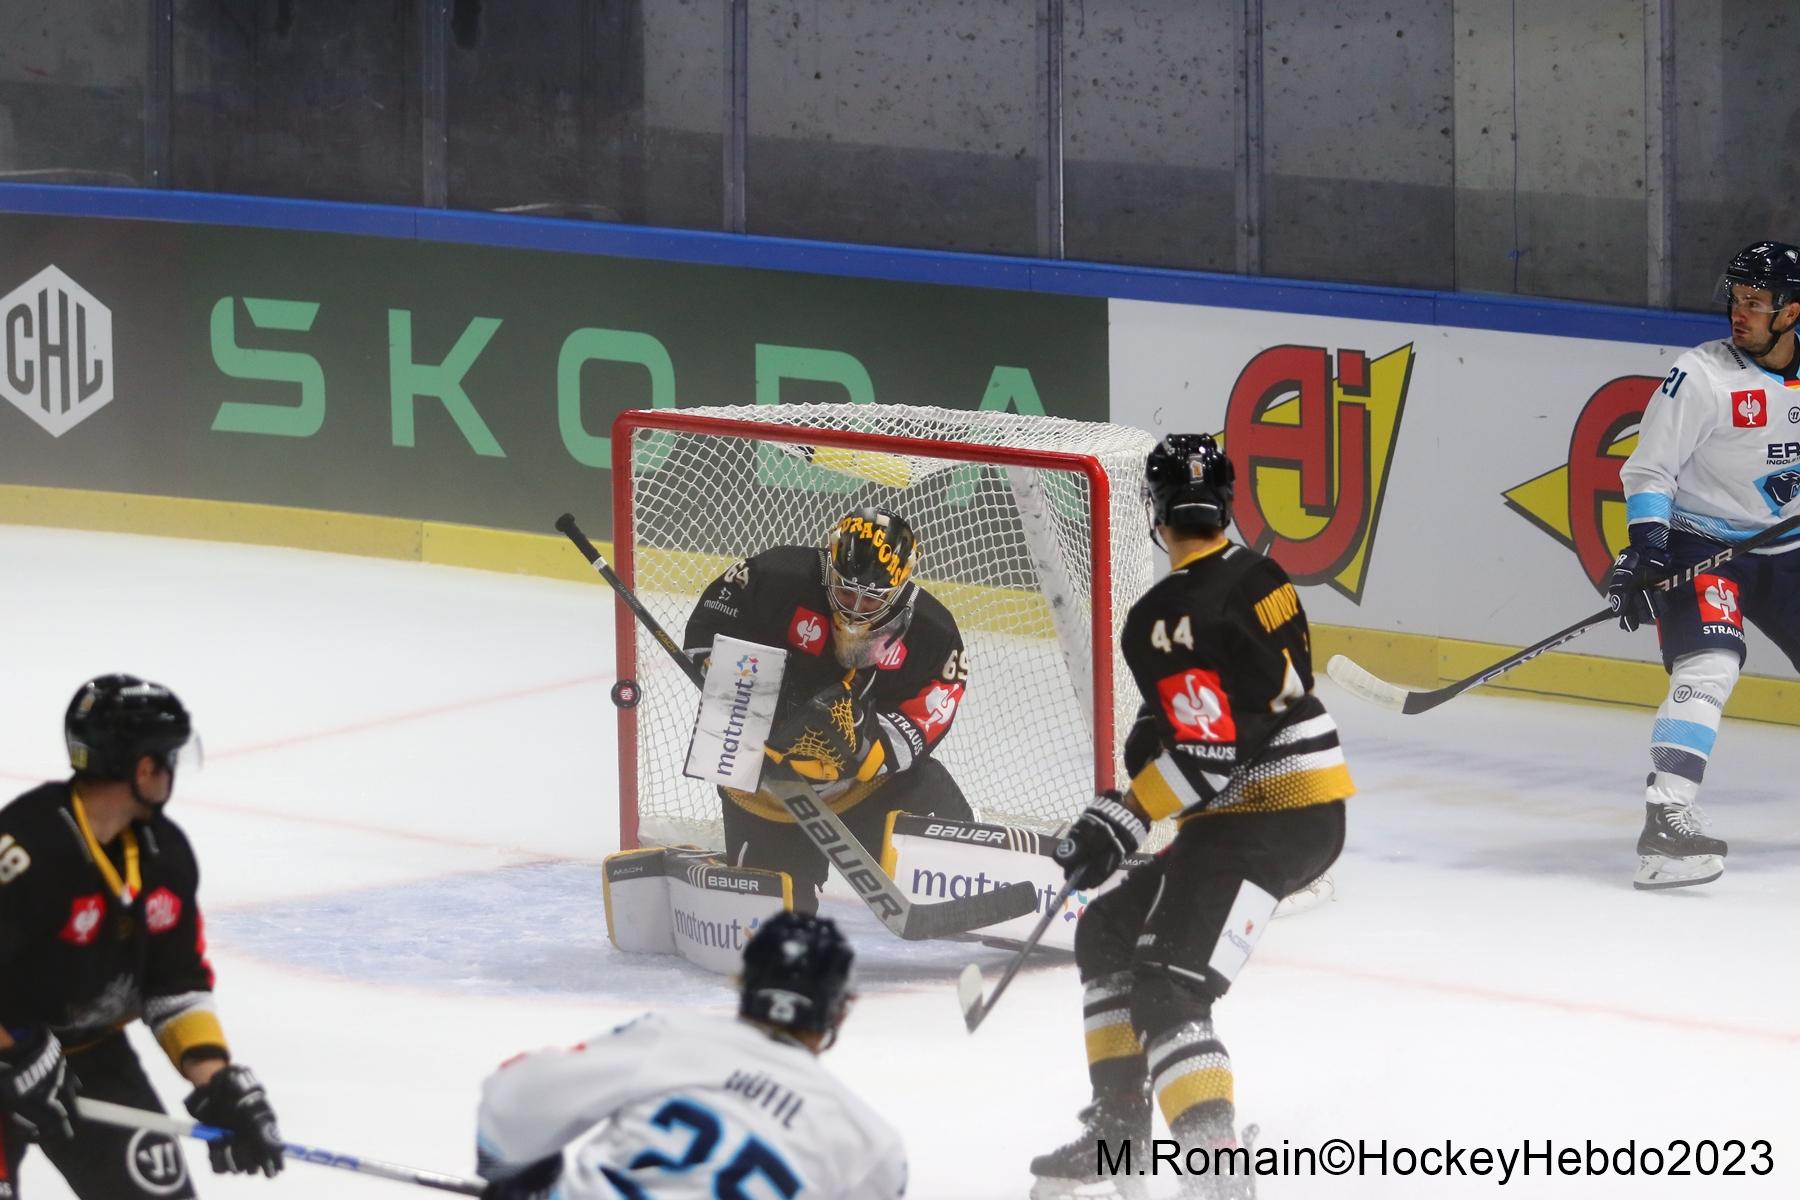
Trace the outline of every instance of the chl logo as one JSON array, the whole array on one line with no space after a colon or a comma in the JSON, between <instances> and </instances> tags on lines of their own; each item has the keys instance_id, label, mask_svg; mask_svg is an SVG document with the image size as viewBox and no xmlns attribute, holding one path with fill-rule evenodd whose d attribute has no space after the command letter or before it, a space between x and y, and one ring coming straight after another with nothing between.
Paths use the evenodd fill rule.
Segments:
<instances>
[{"instance_id":1,"label":"chl logo","mask_svg":"<svg viewBox=\"0 0 1800 1200\"><path fill-rule=\"evenodd\" d=\"M1283 345L1264 350L1247 364L1232 388L1222 437L1243 476L1237 491L1235 519L1246 544L1277 559L1298 585L1325 583L1359 604L1415 357L1410 343L1373 360L1358 349L1338 349L1335 356L1322 346Z\"/></svg>"},{"instance_id":2,"label":"chl logo","mask_svg":"<svg viewBox=\"0 0 1800 1200\"><path fill-rule=\"evenodd\" d=\"M167 932L178 924L181 912L181 900L166 887L158 887L146 897L144 909L147 929L153 935Z\"/></svg>"},{"instance_id":3,"label":"chl logo","mask_svg":"<svg viewBox=\"0 0 1800 1200\"><path fill-rule=\"evenodd\" d=\"M53 436L59 437L114 399L112 315L108 308L53 264L0 299L0 395Z\"/></svg>"}]
</instances>

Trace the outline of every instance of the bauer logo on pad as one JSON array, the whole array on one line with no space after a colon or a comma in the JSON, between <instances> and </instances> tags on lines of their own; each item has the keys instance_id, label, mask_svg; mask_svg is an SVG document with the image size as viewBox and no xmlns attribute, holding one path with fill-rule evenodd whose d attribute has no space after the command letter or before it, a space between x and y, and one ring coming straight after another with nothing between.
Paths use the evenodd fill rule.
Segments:
<instances>
[{"instance_id":1,"label":"bauer logo on pad","mask_svg":"<svg viewBox=\"0 0 1800 1200\"><path fill-rule=\"evenodd\" d=\"M687 777L741 790L753 791L758 787L764 759L763 748L774 718L788 651L720 635L714 640L684 771Z\"/></svg>"}]
</instances>

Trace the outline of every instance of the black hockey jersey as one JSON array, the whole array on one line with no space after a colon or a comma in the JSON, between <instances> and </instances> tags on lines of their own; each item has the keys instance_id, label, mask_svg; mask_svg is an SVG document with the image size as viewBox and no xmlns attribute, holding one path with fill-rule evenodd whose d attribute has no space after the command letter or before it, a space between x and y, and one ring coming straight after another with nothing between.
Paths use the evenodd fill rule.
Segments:
<instances>
[{"instance_id":1,"label":"black hockey jersey","mask_svg":"<svg viewBox=\"0 0 1800 1200\"><path fill-rule=\"evenodd\" d=\"M691 613L682 643L690 655L705 656L719 634L789 650L776 719L777 723L796 705L849 676L870 751L860 773L866 780L906 769L930 754L949 731L966 688L970 666L956 622L946 607L921 587L908 633L872 668L851 671L839 664L825 583L825 551L816 547L780 546L738 562L707 587ZM760 816L785 823L793 820L783 805L773 797L728 791L733 800ZM833 809L841 813L868 794L869 787L838 785L823 793Z\"/></svg>"},{"instance_id":2,"label":"black hockey jersey","mask_svg":"<svg viewBox=\"0 0 1800 1200\"><path fill-rule=\"evenodd\" d=\"M1134 603L1122 633L1122 652L1145 701L1126 744L1126 764L1135 797L1153 817L1285 810L1344 799L1354 792L1334 722L1312 691L1313 681L1308 625L1295 588L1275 561L1239 545L1230 543L1187 559Z\"/></svg>"},{"instance_id":3,"label":"black hockey jersey","mask_svg":"<svg viewBox=\"0 0 1800 1200\"><path fill-rule=\"evenodd\" d=\"M15 1031L48 1026L68 1048L77 1049L141 1017L177 1067L188 1050L226 1046L212 1002L213 973L206 957L203 921L196 899L199 868L185 835L163 815L131 826L104 849L93 840L67 781L43 784L0 808L0 1024Z\"/></svg>"}]
</instances>

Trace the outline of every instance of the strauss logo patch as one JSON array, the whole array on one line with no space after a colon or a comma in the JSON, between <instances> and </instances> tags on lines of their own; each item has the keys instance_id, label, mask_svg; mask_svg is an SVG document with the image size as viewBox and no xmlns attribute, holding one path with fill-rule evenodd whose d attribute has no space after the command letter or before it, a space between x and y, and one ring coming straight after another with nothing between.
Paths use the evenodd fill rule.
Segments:
<instances>
[{"instance_id":1,"label":"strauss logo patch","mask_svg":"<svg viewBox=\"0 0 1800 1200\"><path fill-rule=\"evenodd\" d=\"M1191 668L1159 680L1157 685L1165 714L1178 740L1217 743L1231 742L1236 739L1235 723L1223 685L1217 672L1198 668Z\"/></svg>"},{"instance_id":2,"label":"strauss logo patch","mask_svg":"<svg viewBox=\"0 0 1800 1200\"><path fill-rule=\"evenodd\" d=\"M788 636L789 642L797 648L813 656L818 656L823 651L826 635L826 623L822 615L804 607L797 607L791 621Z\"/></svg>"},{"instance_id":3,"label":"strauss logo patch","mask_svg":"<svg viewBox=\"0 0 1800 1200\"><path fill-rule=\"evenodd\" d=\"M1735 581L1714 575L1701 575L1694 581L1703 623L1724 624L1740 629L1742 618L1738 595L1738 586Z\"/></svg>"}]
</instances>

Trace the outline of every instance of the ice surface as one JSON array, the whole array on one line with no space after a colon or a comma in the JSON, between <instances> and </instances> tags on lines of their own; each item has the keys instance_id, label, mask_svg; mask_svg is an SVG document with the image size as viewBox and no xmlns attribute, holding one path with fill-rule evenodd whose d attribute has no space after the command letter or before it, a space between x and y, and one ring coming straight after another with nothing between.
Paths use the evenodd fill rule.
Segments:
<instances>
[{"instance_id":1,"label":"ice surface","mask_svg":"<svg viewBox=\"0 0 1800 1200\"><path fill-rule=\"evenodd\" d=\"M596 864L616 844L610 597L603 587L303 552L0 526L0 780L16 791L64 772L59 719L72 689L89 674L128 669L175 686L197 716L210 762L180 782L173 811L197 845L223 1016L237 1053L265 1079L291 1139L452 1172L472 1168L472 1115L478 1081L515 1050L574 1041L652 1006L729 1007L728 984L676 960L617 954L606 940ZM1794 729L1726 722L1705 793L1717 830L1734 848L1719 884L1657 895L1630 889L1650 712L1470 695L1414 718L1371 709L1324 682L1359 787L1335 902L1275 925L1215 1018L1237 1068L1240 1111L1274 1147L1344 1136L1414 1145L1769 1138L1777 1171L1771 1178L1700 1179L1264 1179L1263 1198L1800 1196L1800 969L1793 923L1800 906L1800 791L1789 772L1800 738ZM1029 1157L1067 1138L1085 1094L1077 981L1068 958L1046 953L1025 970L973 1038L962 1031L955 977L972 960L996 979L1006 954L969 943L902 944L851 901L827 899L858 945L862 996L829 1063L903 1130L912 1154L915 1198L1022 1197ZM210 1178L200 1158L206 1197L403 1196L399 1185L298 1165L277 1181ZM40 1155L22 1171L28 1200L69 1195ZM171 1106L185 1089L141 1031L133 1038Z\"/></svg>"}]
</instances>

